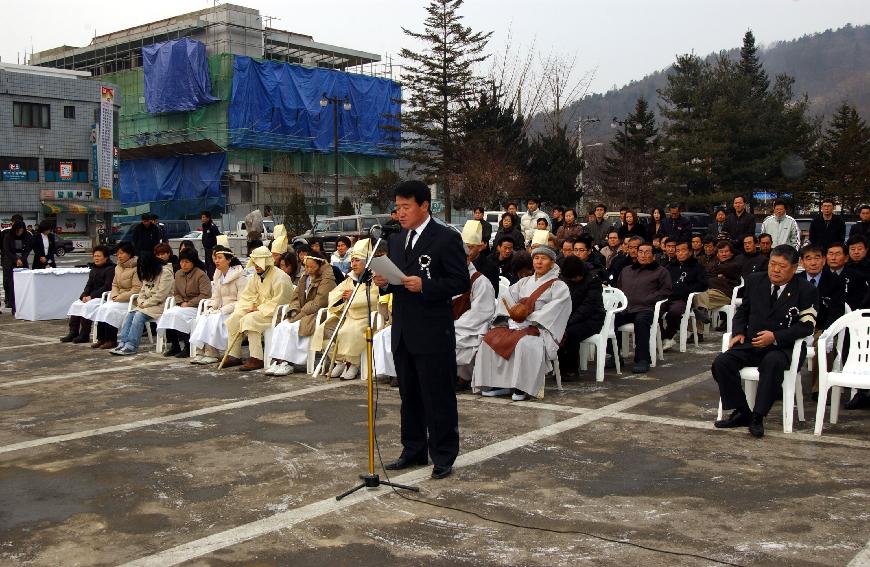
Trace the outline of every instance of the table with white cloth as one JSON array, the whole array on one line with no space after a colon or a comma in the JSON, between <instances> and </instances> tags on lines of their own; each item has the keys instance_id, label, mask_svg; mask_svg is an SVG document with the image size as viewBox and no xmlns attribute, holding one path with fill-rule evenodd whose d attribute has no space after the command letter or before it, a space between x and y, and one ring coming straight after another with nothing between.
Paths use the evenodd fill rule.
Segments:
<instances>
[{"instance_id":1,"label":"table with white cloth","mask_svg":"<svg viewBox=\"0 0 870 567\"><path fill-rule=\"evenodd\" d=\"M39 270L16 269L13 273L16 309L15 318L33 321L42 320L65 319L70 305L80 297L87 282L90 268L48 268Z\"/></svg>"}]
</instances>

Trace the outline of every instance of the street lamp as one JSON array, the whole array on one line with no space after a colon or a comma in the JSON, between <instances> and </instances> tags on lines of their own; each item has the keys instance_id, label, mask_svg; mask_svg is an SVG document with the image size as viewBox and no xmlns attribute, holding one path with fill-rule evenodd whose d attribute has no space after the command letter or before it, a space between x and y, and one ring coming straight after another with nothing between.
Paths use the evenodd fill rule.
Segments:
<instances>
[{"instance_id":1,"label":"street lamp","mask_svg":"<svg viewBox=\"0 0 870 567\"><path fill-rule=\"evenodd\" d=\"M338 214L339 204L339 144L338 121L338 105L341 103L345 111L350 111L352 106L347 96L342 99L338 97L330 97L324 92L320 100L320 107L325 108L331 103L333 110L333 142L334 164L334 191L335 209L334 213Z\"/></svg>"}]
</instances>

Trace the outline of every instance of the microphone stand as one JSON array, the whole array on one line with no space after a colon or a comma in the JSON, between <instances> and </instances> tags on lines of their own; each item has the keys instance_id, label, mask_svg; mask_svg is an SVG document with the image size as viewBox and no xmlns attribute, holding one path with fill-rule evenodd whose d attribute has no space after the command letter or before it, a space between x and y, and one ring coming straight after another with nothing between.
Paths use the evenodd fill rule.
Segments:
<instances>
[{"instance_id":1,"label":"microphone stand","mask_svg":"<svg viewBox=\"0 0 870 567\"><path fill-rule=\"evenodd\" d=\"M326 354L335 342L339 330L359 289L365 284L366 288L366 299L368 315L365 333L366 343L367 385L368 473L359 475L361 483L337 496L335 500L340 500L353 493L363 488L376 488L383 485L415 492L419 492L419 488L381 480L375 470L375 440L374 383L373 350L372 308L370 300L370 293L373 275L369 266L385 235L379 229L377 240L367 261L363 272L359 278L345 306L335 330L323 351L321 358L312 375L317 376L322 369L326 358ZM372 230L382 228L376 225Z\"/></svg>"}]
</instances>

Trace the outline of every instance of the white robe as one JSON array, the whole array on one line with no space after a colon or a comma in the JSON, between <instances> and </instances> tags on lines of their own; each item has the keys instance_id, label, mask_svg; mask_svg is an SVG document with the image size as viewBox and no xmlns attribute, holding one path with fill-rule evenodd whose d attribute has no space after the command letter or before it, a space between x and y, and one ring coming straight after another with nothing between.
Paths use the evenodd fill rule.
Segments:
<instances>
[{"instance_id":1,"label":"white robe","mask_svg":"<svg viewBox=\"0 0 870 567\"><path fill-rule=\"evenodd\" d=\"M66 316L79 316L93 321L102 303L101 298L97 297L92 299L86 303L79 300L74 301L71 305Z\"/></svg>"},{"instance_id":2,"label":"white robe","mask_svg":"<svg viewBox=\"0 0 870 567\"><path fill-rule=\"evenodd\" d=\"M271 342L271 351L269 355L272 359L276 359L286 361L298 365L306 364L311 336L300 337L299 332L300 320L292 323L285 319L279 324L274 329Z\"/></svg>"},{"instance_id":3,"label":"white robe","mask_svg":"<svg viewBox=\"0 0 870 567\"><path fill-rule=\"evenodd\" d=\"M524 336L518 343L510 359L506 360L490 348L485 342L481 342L475 361L472 383L475 392L483 388L514 388L542 399L545 375L552 369L552 361L556 358L559 344L564 334L571 311L571 299L569 289L563 281L557 281L539 297L535 304L535 309L522 324L509 319L509 329L522 329L533 324L539 328L540 336ZM511 305L529 296L541 285L551 279L558 278L559 270L555 267L538 279L534 275L524 278L509 288L508 301Z\"/></svg>"},{"instance_id":4,"label":"white robe","mask_svg":"<svg viewBox=\"0 0 870 567\"><path fill-rule=\"evenodd\" d=\"M190 344L195 347L198 348L208 345L221 352L225 351L228 345L228 331L225 323L231 314L222 312L219 310L212 312L208 312L196 320L195 326L190 335Z\"/></svg>"},{"instance_id":5,"label":"white robe","mask_svg":"<svg viewBox=\"0 0 870 567\"><path fill-rule=\"evenodd\" d=\"M377 332L373 337L373 352L374 372L376 376L384 376L397 377L397 373L395 367L391 347L391 325Z\"/></svg>"},{"instance_id":6,"label":"white robe","mask_svg":"<svg viewBox=\"0 0 870 567\"><path fill-rule=\"evenodd\" d=\"M494 288L489 280L481 274L474 282L471 289L471 307L454 322L456 337L456 358L458 366L468 365L473 363L477 351L485 334L490 328L496 309ZM472 263L468 264L470 276L474 275L477 271Z\"/></svg>"},{"instance_id":7,"label":"white robe","mask_svg":"<svg viewBox=\"0 0 870 567\"><path fill-rule=\"evenodd\" d=\"M157 324L157 330L171 329L179 331L186 334L190 334L197 312L197 307L182 307L177 305L163 312Z\"/></svg>"}]
</instances>

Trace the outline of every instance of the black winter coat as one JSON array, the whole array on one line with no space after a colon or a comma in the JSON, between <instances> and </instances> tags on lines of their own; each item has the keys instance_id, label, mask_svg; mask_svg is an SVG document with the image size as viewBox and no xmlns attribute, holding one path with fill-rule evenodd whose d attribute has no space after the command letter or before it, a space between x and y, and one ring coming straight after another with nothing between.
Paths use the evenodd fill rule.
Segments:
<instances>
[{"instance_id":1,"label":"black winter coat","mask_svg":"<svg viewBox=\"0 0 870 567\"><path fill-rule=\"evenodd\" d=\"M202 244L204 249L213 249L217 244L217 236L221 234L220 229L216 226L214 222L211 221L202 225Z\"/></svg>"},{"instance_id":2,"label":"black winter coat","mask_svg":"<svg viewBox=\"0 0 870 567\"><path fill-rule=\"evenodd\" d=\"M572 310L567 325L575 324L588 321L603 325L605 313L602 296L602 287L599 278L588 276L579 282L563 280L567 285L571 294Z\"/></svg>"},{"instance_id":3,"label":"black winter coat","mask_svg":"<svg viewBox=\"0 0 870 567\"><path fill-rule=\"evenodd\" d=\"M667 269L671 277L672 283L672 291L669 299L682 300L686 300L690 293L701 292L708 290L708 278L705 267L694 257L692 257L681 263L676 259L667 265Z\"/></svg>"},{"instance_id":4,"label":"black winter coat","mask_svg":"<svg viewBox=\"0 0 870 567\"><path fill-rule=\"evenodd\" d=\"M812 221L809 230L809 239L812 244L821 246L826 250L831 244L845 241L845 223L840 215L832 215L831 221L825 221L821 215L817 215Z\"/></svg>"},{"instance_id":5,"label":"black winter coat","mask_svg":"<svg viewBox=\"0 0 870 567\"><path fill-rule=\"evenodd\" d=\"M85 297L98 298L105 292L111 291L115 270L115 264L109 261L102 266L91 265L87 282L79 299Z\"/></svg>"}]
</instances>

